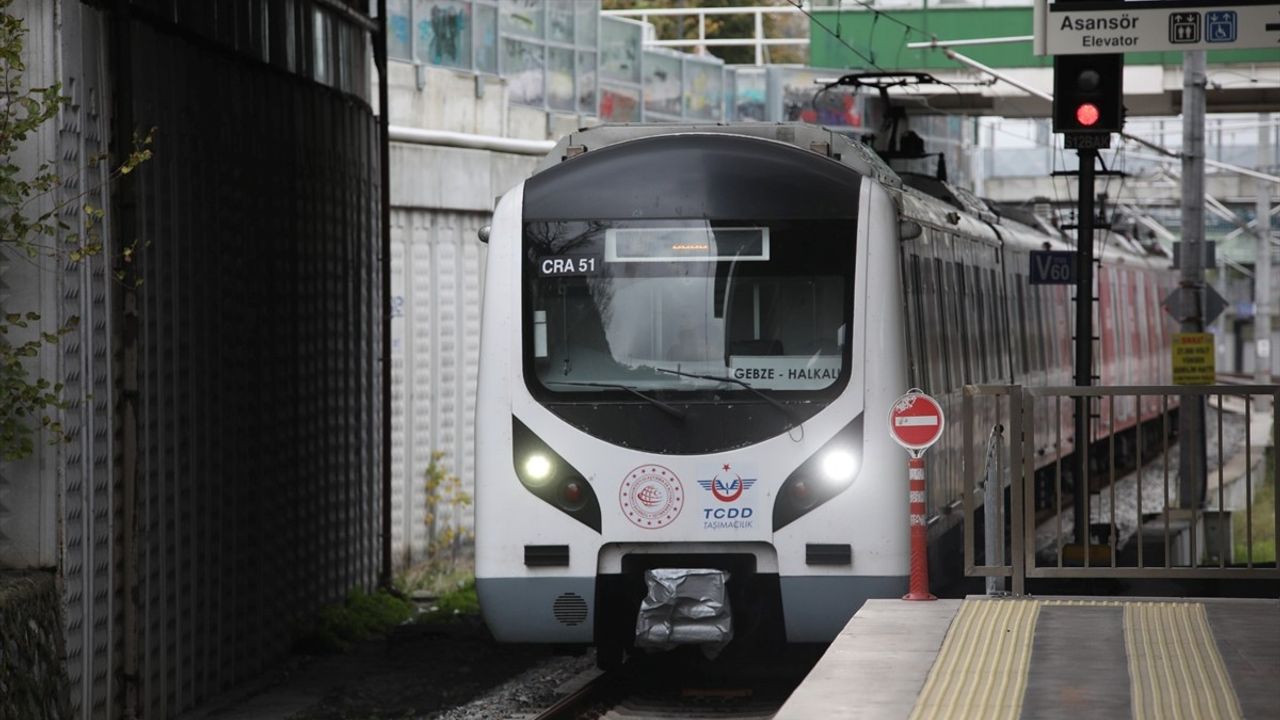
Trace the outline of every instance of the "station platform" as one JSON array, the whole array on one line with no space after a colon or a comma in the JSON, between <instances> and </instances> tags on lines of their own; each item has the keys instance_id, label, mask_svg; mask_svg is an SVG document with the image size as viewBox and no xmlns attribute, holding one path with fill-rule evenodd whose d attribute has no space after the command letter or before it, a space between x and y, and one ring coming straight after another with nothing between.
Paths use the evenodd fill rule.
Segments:
<instances>
[{"instance_id":1,"label":"station platform","mask_svg":"<svg viewBox=\"0 0 1280 720\"><path fill-rule=\"evenodd\" d=\"M774 718L781 720L824 718L924 719L928 718L1165 719L1280 718L1280 600L1190 599L996 598L926 601L870 600L855 615Z\"/></svg>"}]
</instances>

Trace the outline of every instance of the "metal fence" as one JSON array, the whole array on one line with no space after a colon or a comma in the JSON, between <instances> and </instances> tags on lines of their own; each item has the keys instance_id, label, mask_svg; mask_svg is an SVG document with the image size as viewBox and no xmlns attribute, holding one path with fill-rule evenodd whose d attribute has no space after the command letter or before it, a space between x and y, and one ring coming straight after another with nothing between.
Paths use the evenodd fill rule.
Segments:
<instances>
[{"instance_id":1,"label":"metal fence","mask_svg":"<svg viewBox=\"0 0 1280 720\"><path fill-rule=\"evenodd\" d=\"M1273 408L1280 406L1280 385L1077 387L965 386L961 429L967 448L991 447L991 453L963 453L964 558L967 576L1011 577L1013 593L1023 595L1027 578L1280 579L1275 559L1275 540L1259 538L1255 523L1280 524L1280 512L1276 505L1275 448L1280 446L1280 424L1273 421ZM1204 401L1212 410L1206 433L1205 473L1180 483L1176 432L1178 408ZM1078 398L1088 404L1090 428L1088 443L1073 442L1073 408ZM1074 451L1086 453L1087 478L1076 478ZM1087 527L1077 534L1074 524L1076 502L1081 504ZM1269 491L1271 508L1259 507L1260 492ZM984 528L985 542L977 544L978 528ZM1273 469L1267 476L1267 453Z\"/></svg>"}]
</instances>

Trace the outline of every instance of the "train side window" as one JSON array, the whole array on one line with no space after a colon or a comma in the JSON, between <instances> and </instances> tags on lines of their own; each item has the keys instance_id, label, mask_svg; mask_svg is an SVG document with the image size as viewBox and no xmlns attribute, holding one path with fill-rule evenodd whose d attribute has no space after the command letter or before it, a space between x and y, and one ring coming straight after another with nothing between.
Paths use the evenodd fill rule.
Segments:
<instances>
[{"instance_id":1,"label":"train side window","mask_svg":"<svg viewBox=\"0 0 1280 720\"><path fill-rule=\"evenodd\" d=\"M1029 326L1032 341L1030 344L1032 369L1038 372L1045 370L1045 350L1046 320L1042 300L1043 289L1039 286L1029 289L1033 317Z\"/></svg>"},{"instance_id":2,"label":"train side window","mask_svg":"<svg viewBox=\"0 0 1280 720\"><path fill-rule=\"evenodd\" d=\"M1127 299L1122 289L1122 273L1119 269L1111 268L1108 273L1108 278L1110 283L1109 292L1111 299L1109 310L1111 317L1111 339L1112 353L1109 382L1114 383L1125 383L1123 374L1124 368L1128 361L1124 348L1125 324L1125 304Z\"/></svg>"},{"instance_id":3,"label":"train side window","mask_svg":"<svg viewBox=\"0 0 1280 720\"><path fill-rule=\"evenodd\" d=\"M933 258L934 264L937 317L938 322L934 327L938 330L937 334L941 342L939 355L942 361L939 378L938 389L940 394L950 391L951 365L951 349L954 326L949 327L948 316L944 300L948 293L948 288L944 282L943 261L938 258Z\"/></svg>"},{"instance_id":4,"label":"train side window","mask_svg":"<svg viewBox=\"0 0 1280 720\"><path fill-rule=\"evenodd\" d=\"M959 376L950 387L958 387L973 378L974 332L970 316L973 303L971 283L966 282L967 267L956 262L948 262L948 269L955 293L953 297L958 298L956 313L959 319L960 361L957 365Z\"/></svg>"},{"instance_id":5,"label":"train side window","mask_svg":"<svg viewBox=\"0 0 1280 720\"><path fill-rule=\"evenodd\" d=\"M1060 328L1071 321L1070 315L1066 314L1059 318L1060 302L1055 302L1058 288L1063 286L1053 286L1041 292L1041 304L1044 310L1044 372L1057 369L1062 363L1059 350ZM1065 305L1060 308L1065 314Z\"/></svg>"},{"instance_id":6,"label":"train side window","mask_svg":"<svg viewBox=\"0 0 1280 720\"><path fill-rule=\"evenodd\" d=\"M928 373L929 356L926 350L924 333L925 319L922 304L924 296L920 266L920 257L916 254L909 255L907 284L908 290L908 318L911 326L908 332L907 343L912 353L912 362L913 380L919 387L930 388Z\"/></svg>"},{"instance_id":7,"label":"train side window","mask_svg":"<svg viewBox=\"0 0 1280 720\"><path fill-rule=\"evenodd\" d=\"M927 339L930 358L930 379L933 389L940 394L946 392L947 372L947 351L946 346L947 336L942 331L941 297L942 293L941 276L937 269L939 261L934 257L934 267L931 273L927 267L924 271L931 294L928 299L927 312L929 319Z\"/></svg>"},{"instance_id":8,"label":"train side window","mask_svg":"<svg viewBox=\"0 0 1280 720\"><path fill-rule=\"evenodd\" d=\"M962 315L966 317L965 325L967 340L966 346L968 363L966 375L961 382L982 382L982 366L981 353L983 340L980 323L980 288L976 280L973 266L966 262L961 264L957 269L964 285Z\"/></svg>"},{"instance_id":9,"label":"train side window","mask_svg":"<svg viewBox=\"0 0 1280 720\"><path fill-rule=\"evenodd\" d=\"M1147 316L1147 286L1149 279L1146 273L1138 273L1138 353L1142 358L1142 362L1138 365L1142 370L1142 377L1137 378L1139 383L1152 383L1151 356L1156 349L1151 342L1151 321Z\"/></svg>"},{"instance_id":10,"label":"train side window","mask_svg":"<svg viewBox=\"0 0 1280 720\"><path fill-rule=\"evenodd\" d=\"M952 298L950 302L945 303L947 314L946 320L955 331L952 336L956 341L951 343L951 371L949 375L948 390L952 390L962 385L970 374L969 364L970 348L970 338L965 317L966 302L959 262L948 260L944 268L947 282L947 297Z\"/></svg>"},{"instance_id":11,"label":"train side window","mask_svg":"<svg viewBox=\"0 0 1280 720\"><path fill-rule=\"evenodd\" d=\"M1136 345L1137 337L1137 312L1136 289L1135 284L1137 273L1132 271L1124 271L1125 280L1123 301L1125 306L1125 348L1126 352L1125 373L1125 384L1135 384L1137 376L1137 367L1140 355Z\"/></svg>"},{"instance_id":12,"label":"train side window","mask_svg":"<svg viewBox=\"0 0 1280 720\"><path fill-rule=\"evenodd\" d=\"M964 264L958 269L963 278L965 286L963 314L967 316L966 328L968 339L967 346L969 359L968 372L965 378L965 382L982 382L982 372L981 345L983 341L980 322L980 296L981 290L976 281L972 265Z\"/></svg>"},{"instance_id":13,"label":"train side window","mask_svg":"<svg viewBox=\"0 0 1280 720\"><path fill-rule=\"evenodd\" d=\"M977 305L977 326L978 336L976 346L979 369L978 380L985 383L990 379L990 357L991 351L998 341L991 331L987 308L991 303L990 288L986 286L984 269L975 267L973 271L973 275Z\"/></svg>"},{"instance_id":14,"label":"train side window","mask_svg":"<svg viewBox=\"0 0 1280 720\"><path fill-rule=\"evenodd\" d=\"M1056 287L1041 288L1037 297L1041 311L1041 368L1047 373L1056 368L1057 360L1057 310L1053 301L1053 293L1056 289Z\"/></svg>"},{"instance_id":15,"label":"train side window","mask_svg":"<svg viewBox=\"0 0 1280 720\"><path fill-rule=\"evenodd\" d=\"M1015 290L1012 296L1015 300L1013 318L1016 325L1016 331L1019 342L1018 367L1019 378L1029 372L1028 335L1025 290L1026 279L1024 275L1012 274Z\"/></svg>"},{"instance_id":16,"label":"train side window","mask_svg":"<svg viewBox=\"0 0 1280 720\"><path fill-rule=\"evenodd\" d=\"M993 373L998 380L1006 380L1011 372L1008 364L1011 345L1008 332L1005 310L1006 306L1004 294L1005 290L998 268L989 268L987 272L987 280L992 292L992 301L989 305L992 329L998 340L996 353L993 359Z\"/></svg>"},{"instance_id":17,"label":"train side window","mask_svg":"<svg viewBox=\"0 0 1280 720\"><path fill-rule=\"evenodd\" d=\"M992 302L989 303L992 330L997 340L993 362L993 372L1001 382L1007 381L1011 373L1011 346L1006 311L1005 286L1001 281L1002 277L997 266L987 269L987 281L991 289Z\"/></svg>"},{"instance_id":18,"label":"train side window","mask_svg":"<svg viewBox=\"0 0 1280 720\"><path fill-rule=\"evenodd\" d=\"M943 343L945 339L941 333L937 331L940 325L939 307L937 297L940 293L939 278L927 262L928 258L924 258L926 265L922 269L922 275L927 292L923 309L926 320L925 346L928 357L929 380L931 391L942 392L945 381L945 351Z\"/></svg>"}]
</instances>

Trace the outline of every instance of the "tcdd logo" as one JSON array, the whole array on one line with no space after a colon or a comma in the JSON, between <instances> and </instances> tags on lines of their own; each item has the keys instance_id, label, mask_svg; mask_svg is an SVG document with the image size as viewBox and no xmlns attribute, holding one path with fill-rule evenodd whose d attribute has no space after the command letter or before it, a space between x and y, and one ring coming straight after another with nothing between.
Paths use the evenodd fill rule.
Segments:
<instances>
[{"instance_id":1,"label":"tcdd logo","mask_svg":"<svg viewBox=\"0 0 1280 720\"><path fill-rule=\"evenodd\" d=\"M697 480L698 484L705 490L710 491L716 500L727 503L734 502L740 498L745 490L749 489L757 480L750 478L743 478L735 473L731 473L731 468L730 464L723 464L721 473L709 480Z\"/></svg>"},{"instance_id":2,"label":"tcdd logo","mask_svg":"<svg viewBox=\"0 0 1280 720\"><path fill-rule=\"evenodd\" d=\"M749 507L742 508L733 507L729 508L704 508L704 519L724 519L733 520L737 519L746 520L752 517L753 513L753 509Z\"/></svg>"}]
</instances>

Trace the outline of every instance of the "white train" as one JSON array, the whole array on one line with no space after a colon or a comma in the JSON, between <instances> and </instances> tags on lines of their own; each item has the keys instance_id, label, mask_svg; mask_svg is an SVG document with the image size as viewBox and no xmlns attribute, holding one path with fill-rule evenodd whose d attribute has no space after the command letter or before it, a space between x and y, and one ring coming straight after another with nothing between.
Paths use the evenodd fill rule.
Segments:
<instances>
[{"instance_id":1,"label":"white train","mask_svg":"<svg viewBox=\"0 0 1280 720\"><path fill-rule=\"evenodd\" d=\"M477 412L476 549L477 587L486 623L501 642L596 643L602 663L614 663L633 643L646 568L717 568L729 571L728 596L738 641L743 644L830 641L866 598L902 596L908 573L906 454L887 435L885 420L891 402L914 384L950 405L962 382L1054 381L1071 354L1048 356L1065 327L1023 309L1056 304L1050 295L1005 292L1027 269L1026 252L1060 240L986 213L979 202L935 181L934 196L910 188L872 152L836 133L809 125L609 126L573 133L560 143L531 178L500 198L490 231ZM930 497L935 510L955 501L958 490L941 477L958 446L936 452ZM1113 244L1107 256L1158 277L1148 260Z\"/></svg>"}]
</instances>

